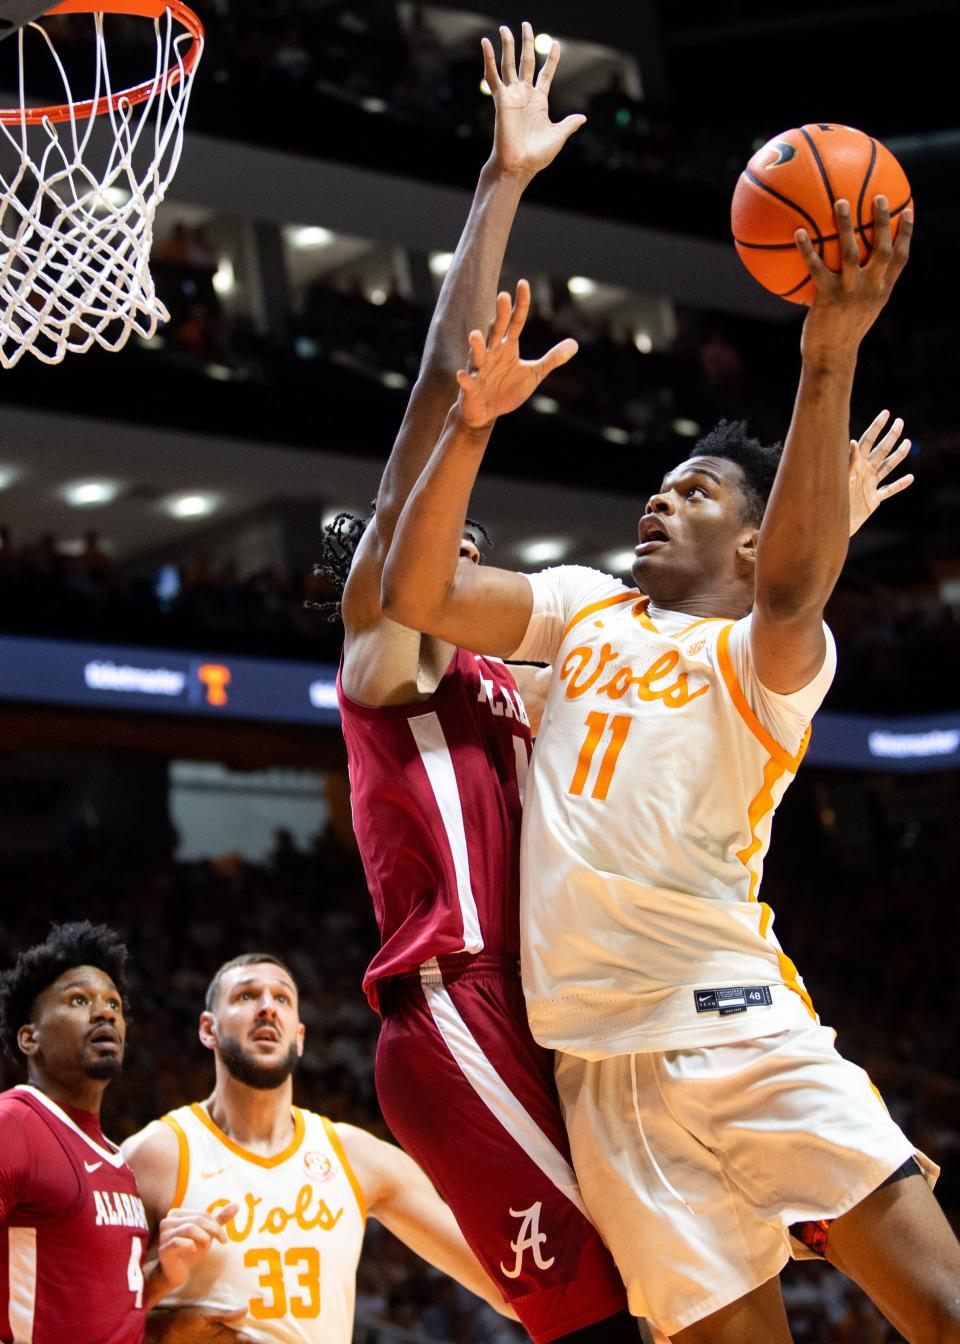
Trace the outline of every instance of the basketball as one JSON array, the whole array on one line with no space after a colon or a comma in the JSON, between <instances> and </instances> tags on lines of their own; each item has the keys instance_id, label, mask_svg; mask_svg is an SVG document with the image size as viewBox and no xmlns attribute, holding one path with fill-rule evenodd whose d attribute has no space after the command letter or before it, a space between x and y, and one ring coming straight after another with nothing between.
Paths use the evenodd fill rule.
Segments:
<instances>
[{"instance_id":1,"label":"basketball","mask_svg":"<svg viewBox=\"0 0 960 1344\"><path fill-rule=\"evenodd\" d=\"M883 145L863 132L847 126L821 123L790 129L770 140L752 156L740 176L732 199L731 226L738 254L751 274L768 290L792 302L809 305L815 292L813 283L793 240L796 229L805 228L829 269L840 270L840 253L833 204L838 198L849 200L862 264L870 254L873 241L873 199L878 195L886 196L890 209L891 231L894 238L903 212L912 202L910 185L896 157Z\"/></svg>"}]
</instances>

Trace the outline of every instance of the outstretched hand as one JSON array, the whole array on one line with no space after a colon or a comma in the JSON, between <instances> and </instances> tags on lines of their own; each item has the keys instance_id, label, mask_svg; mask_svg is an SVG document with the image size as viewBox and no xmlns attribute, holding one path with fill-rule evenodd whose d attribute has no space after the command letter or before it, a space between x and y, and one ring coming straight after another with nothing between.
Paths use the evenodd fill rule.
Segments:
<instances>
[{"instance_id":1,"label":"outstretched hand","mask_svg":"<svg viewBox=\"0 0 960 1344\"><path fill-rule=\"evenodd\" d=\"M844 351L855 356L857 347L882 310L908 259L913 228L913 211L909 208L902 213L895 242L891 239L890 216L886 197L874 197L874 241L871 253L864 265L860 264L858 246L849 201L838 199L834 206L841 257L841 269L837 273L827 268L805 229L798 229L794 235L797 248L809 269L816 291L803 331L802 348L805 358L834 355Z\"/></svg>"},{"instance_id":2,"label":"outstretched hand","mask_svg":"<svg viewBox=\"0 0 960 1344\"><path fill-rule=\"evenodd\" d=\"M883 410L878 414L859 440L851 439L850 446L849 481L850 485L850 536L854 535L884 501L906 489L914 482L914 476L910 473L886 485L881 483L909 456L912 441L905 439L895 448L904 427L903 419L895 418L887 432L878 442L878 436L889 419L889 411Z\"/></svg>"},{"instance_id":3,"label":"outstretched hand","mask_svg":"<svg viewBox=\"0 0 960 1344\"><path fill-rule=\"evenodd\" d=\"M555 40L539 74L535 79L536 57L533 28L525 21L522 26L522 44L519 71L516 64L515 43L511 30L505 26L500 27L502 50L501 66L498 72L494 49L488 38L482 38L485 77L496 107L496 124L493 155L498 166L506 172L532 176L552 162L567 140L587 119L581 114L570 115L558 123L550 122L548 95L560 57L560 45Z\"/></svg>"},{"instance_id":4,"label":"outstretched hand","mask_svg":"<svg viewBox=\"0 0 960 1344\"><path fill-rule=\"evenodd\" d=\"M469 336L470 352L468 367L456 374L460 390L458 404L461 419L470 429L486 429L499 417L512 411L524 403L551 372L571 359L578 349L576 341L568 338L558 343L538 360L527 361L520 358L519 341L530 308L530 289L527 281L519 280L513 305L508 293L502 292L497 296L496 314L485 341L481 331L475 330Z\"/></svg>"}]
</instances>

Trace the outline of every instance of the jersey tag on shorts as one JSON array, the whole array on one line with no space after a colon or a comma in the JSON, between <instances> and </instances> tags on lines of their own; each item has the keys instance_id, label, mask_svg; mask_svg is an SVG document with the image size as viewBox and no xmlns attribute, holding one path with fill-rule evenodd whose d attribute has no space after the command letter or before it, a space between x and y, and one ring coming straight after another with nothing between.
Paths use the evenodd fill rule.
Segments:
<instances>
[{"instance_id":1,"label":"jersey tag on shorts","mask_svg":"<svg viewBox=\"0 0 960 1344\"><path fill-rule=\"evenodd\" d=\"M722 1016L746 1011L750 1007L772 1005L772 996L769 986L750 986L748 987L727 987L715 989L694 991L695 1006L698 1013L716 1011Z\"/></svg>"}]
</instances>

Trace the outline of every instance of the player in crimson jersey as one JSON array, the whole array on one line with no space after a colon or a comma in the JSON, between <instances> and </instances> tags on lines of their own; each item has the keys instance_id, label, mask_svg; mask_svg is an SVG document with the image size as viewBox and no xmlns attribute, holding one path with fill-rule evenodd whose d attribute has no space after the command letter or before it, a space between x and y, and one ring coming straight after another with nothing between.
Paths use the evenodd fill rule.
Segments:
<instances>
[{"instance_id":1,"label":"player in crimson jersey","mask_svg":"<svg viewBox=\"0 0 960 1344\"><path fill-rule=\"evenodd\" d=\"M181 1209L159 1227L159 1262L145 1275L142 1263L149 1239L147 1221L132 1172L100 1128L99 1115L104 1089L121 1072L125 1042L124 993L126 950L113 930L85 922L54 926L45 942L24 952L0 982L0 1034L10 1055L27 1061L28 1083L0 1094L0 1342L14 1344L141 1344L148 1306L181 1284L214 1240L225 1240L223 1223L237 1208L225 1209L219 1219Z\"/></svg>"},{"instance_id":2,"label":"player in crimson jersey","mask_svg":"<svg viewBox=\"0 0 960 1344\"><path fill-rule=\"evenodd\" d=\"M384 944L365 976L366 993L383 1018L377 1058L377 1090L388 1124L447 1199L478 1258L535 1340L637 1341L637 1326L626 1311L623 1286L582 1204L554 1089L551 1056L535 1045L527 1027L519 977L518 868L521 795L530 749L529 717L516 681L500 660L476 657L385 620L380 608L381 573L397 517L439 433L456 390L455 375L466 334L489 315L513 215L528 181L552 160L583 118L551 124L546 99L560 53L556 43L536 82L533 31L525 24L519 72L510 31L502 28L503 56L499 73L489 41L484 43L485 74L496 106L495 144L438 301L418 382L381 484L374 516L367 526L342 519L332 541L348 574L342 605L346 636L338 691L349 757L354 822ZM477 560L476 546L465 540L462 553ZM561 357L552 351L541 364L551 368Z\"/></svg>"}]
</instances>

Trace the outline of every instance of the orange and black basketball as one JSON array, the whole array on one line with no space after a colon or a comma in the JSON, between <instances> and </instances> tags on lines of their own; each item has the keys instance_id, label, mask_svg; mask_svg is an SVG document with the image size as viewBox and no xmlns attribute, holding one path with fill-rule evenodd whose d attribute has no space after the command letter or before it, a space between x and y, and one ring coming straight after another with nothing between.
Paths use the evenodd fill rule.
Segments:
<instances>
[{"instance_id":1,"label":"orange and black basketball","mask_svg":"<svg viewBox=\"0 0 960 1344\"><path fill-rule=\"evenodd\" d=\"M888 149L870 136L851 127L822 123L788 130L770 140L752 156L738 181L732 201L731 224L738 253L751 274L770 291L795 303L811 303L814 289L806 267L795 246L794 232L804 227L829 269L840 270L840 257L833 203L842 198L849 200L862 262L869 256L873 241L873 200L879 194L887 197L891 218L891 231L894 237L903 211L912 203L910 185L898 161Z\"/></svg>"}]
</instances>

